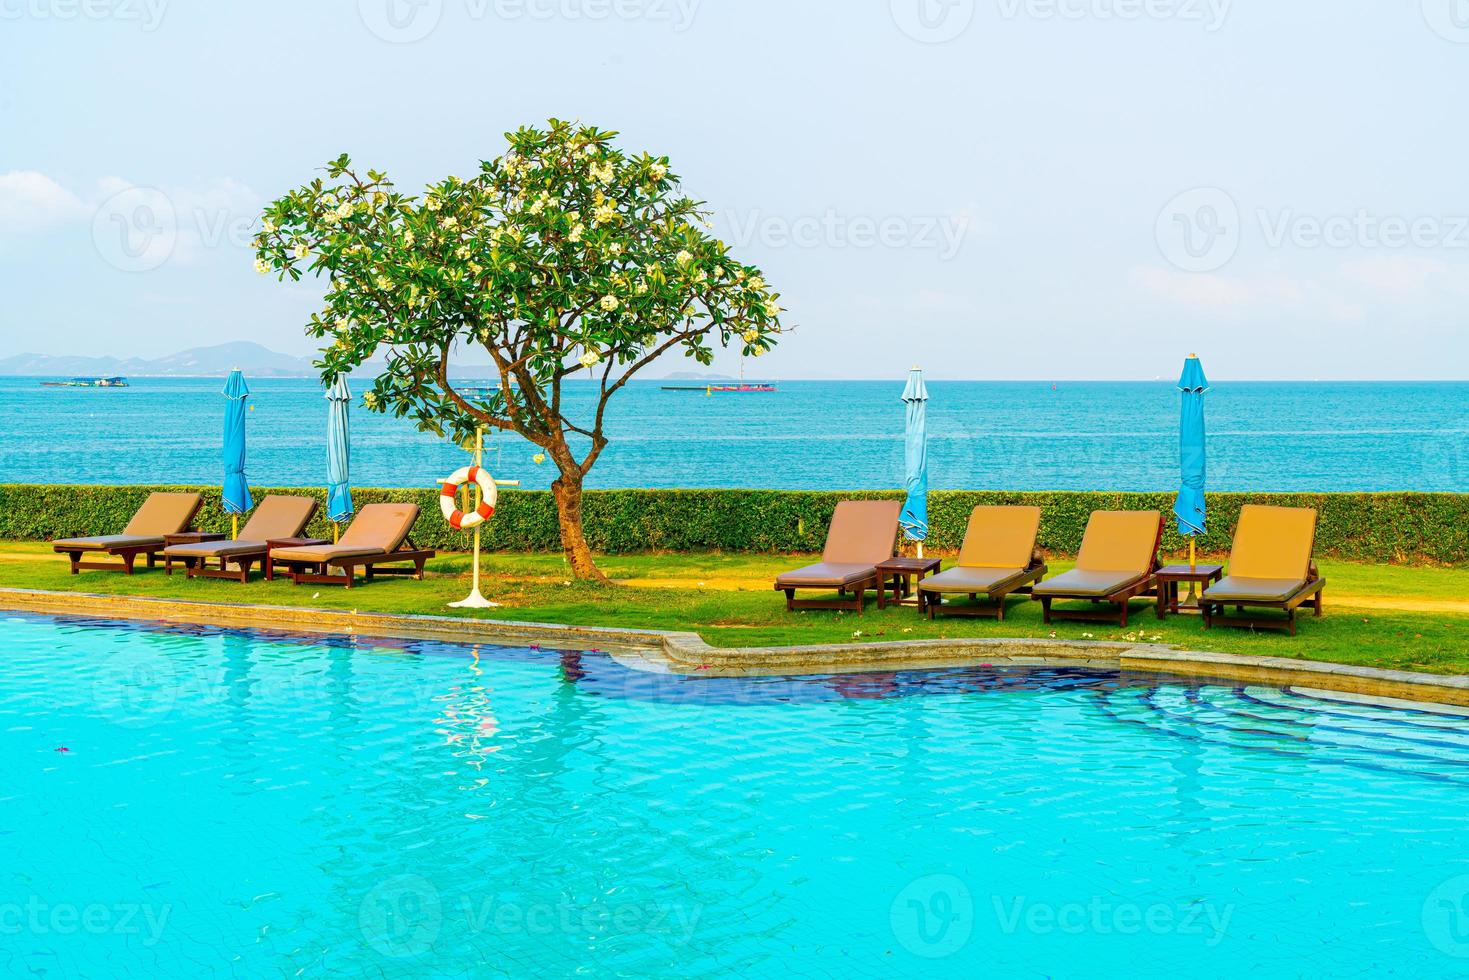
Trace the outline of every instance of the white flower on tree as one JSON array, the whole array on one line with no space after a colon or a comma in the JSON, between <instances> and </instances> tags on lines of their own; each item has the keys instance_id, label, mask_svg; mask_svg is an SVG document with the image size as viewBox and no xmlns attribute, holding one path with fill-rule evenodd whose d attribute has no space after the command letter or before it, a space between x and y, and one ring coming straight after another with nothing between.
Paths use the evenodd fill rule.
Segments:
<instances>
[{"instance_id":1,"label":"white flower on tree","mask_svg":"<svg viewBox=\"0 0 1469 980\"><path fill-rule=\"evenodd\" d=\"M708 366L718 345L739 344L758 357L782 332L777 294L767 289L758 269L738 261L727 246L702 230L708 216L696 200L684 194L662 158L620 150L611 131L554 120L544 127L525 127L510 134L508 150L468 178L446 177L417 197L400 193L383 172L356 169L345 155L327 165L325 178L300 187L267 207L256 249L256 269L298 280L309 271L330 280L326 306L305 328L324 345L317 364L326 379L382 358L386 363L363 402L372 410L411 418L422 429L460 442L482 426L520 433L558 468L552 487L565 554L575 577L600 579L581 524L584 480L609 443L604 425L611 400L638 372L665 353L680 352ZM460 392L449 379L449 355L472 346L488 353L500 381L487 397ZM563 381L598 364L591 400L561 398Z\"/></svg>"}]
</instances>

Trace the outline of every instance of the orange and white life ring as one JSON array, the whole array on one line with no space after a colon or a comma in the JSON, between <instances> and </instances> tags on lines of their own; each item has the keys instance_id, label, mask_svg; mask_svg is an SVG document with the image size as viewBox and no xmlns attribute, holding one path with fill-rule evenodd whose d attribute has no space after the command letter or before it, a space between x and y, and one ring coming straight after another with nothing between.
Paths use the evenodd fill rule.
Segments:
<instances>
[{"instance_id":1,"label":"orange and white life ring","mask_svg":"<svg viewBox=\"0 0 1469 980\"><path fill-rule=\"evenodd\" d=\"M477 526L492 516L497 502L497 486L488 471L476 466L469 466L458 469L442 483L440 501L441 510L445 520L455 529L467 529ZM466 513L458 508L457 495L459 488L466 483L475 483L480 491L480 503L474 511Z\"/></svg>"}]
</instances>

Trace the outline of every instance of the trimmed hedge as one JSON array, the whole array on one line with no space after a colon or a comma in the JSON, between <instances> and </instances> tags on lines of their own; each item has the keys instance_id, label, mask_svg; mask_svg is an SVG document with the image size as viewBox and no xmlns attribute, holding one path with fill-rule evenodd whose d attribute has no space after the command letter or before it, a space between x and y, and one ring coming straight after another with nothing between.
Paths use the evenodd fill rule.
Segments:
<instances>
[{"instance_id":1,"label":"trimmed hedge","mask_svg":"<svg viewBox=\"0 0 1469 980\"><path fill-rule=\"evenodd\" d=\"M897 499L900 493L698 489L588 491L583 505L587 536L594 550L604 553L708 550L775 553L820 551L835 502L845 498ZM1469 562L1469 494L1385 493L1359 494L1208 494L1210 532L1199 541L1202 553L1226 554L1239 509L1246 502L1315 507L1321 512L1316 552L1323 557L1396 564L1456 564ZM158 489L196 489L206 498L197 526L204 530L227 531L230 519L220 511L218 488L57 486L0 483L0 539L27 540L120 532L147 492ZM977 504L1035 504L1044 510L1039 543L1052 556L1074 555L1090 512L1099 509L1172 509L1173 493L1011 492L940 491L930 494L931 552L953 552L961 543L969 511ZM555 505L548 491L506 491L501 491L498 510L487 528L486 546L494 551L559 551ZM356 506L383 500L418 502L425 512L413 534L418 545L464 551L470 536L451 530L439 517L436 491L353 488ZM1170 513L1163 548L1172 555L1187 547L1176 533ZM325 518L318 517L310 533L330 538ZM276 492L316 495L325 508L323 492L296 488ZM256 500L269 490L256 488Z\"/></svg>"}]
</instances>

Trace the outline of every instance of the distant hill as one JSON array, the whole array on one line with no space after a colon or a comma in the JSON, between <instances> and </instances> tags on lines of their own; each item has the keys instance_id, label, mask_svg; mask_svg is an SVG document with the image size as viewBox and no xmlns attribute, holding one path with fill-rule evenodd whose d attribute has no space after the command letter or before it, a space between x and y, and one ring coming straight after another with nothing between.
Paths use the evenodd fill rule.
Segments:
<instances>
[{"instance_id":1,"label":"distant hill","mask_svg":"<svg viewBox=\"0 0 1469 980\"><path fill-rule=\"evenodd\" d=\"M686 371L678 371L666 375L660 380L681 381L729 381L734 380L733 376L717 373L705 373Z\"/></svg>"},{"instance_id":2,"label":"distant hill","mask_svg":"<svg viewBox=\"0 0 1469 980\"><path fill-rule=\"evenodd\" d=\"M126 358L68 355L58 356L27 353L0 359L0 375L55 376L223 376L236 367L252 377L309 377L315 375L310 359L278 353L253 342L239 341L212 346L195 348L159 358Z\"/></svg>"},{"instance_id":3,"label":"distant hill","mask_svg":"<svg viewBox=\"0 0 1469 980\"><path fill-rule=\"evenodd\" d=\"M310 357L300 357L276 352L254 342L236 341L217 345L193 348L160 358L126 358L26 353L0 358L0 376L81 377L99 376L150 377L223 377L236 367L252 378L313 378L318 375ZM732 377L726 374L679 371L665 375L662 380L706 382L731 381ZM471 362L454 363L454 373L460 377L488 376L494 372L488 363ZM360 375L375 374L384 369L384 363L370 361L357 370Z\"/></svg>"}]
</instances>

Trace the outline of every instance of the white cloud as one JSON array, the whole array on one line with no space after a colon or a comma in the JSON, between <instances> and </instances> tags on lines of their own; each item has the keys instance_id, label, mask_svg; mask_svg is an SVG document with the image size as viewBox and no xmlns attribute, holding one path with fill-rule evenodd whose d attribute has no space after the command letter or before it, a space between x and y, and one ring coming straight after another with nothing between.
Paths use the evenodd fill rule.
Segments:
<instances>
[{"instance_id":1,"label":"white cloud","mask_svg":"<svg viewBox=\"0 0 1469 980\"><path fill-rule=\"evenodd\" d=\"M1345 262L1341 267L1341 273L1349 279L1378 290L1401 296L1423 293L1429 287L1430 281L1449 271L1449 266L1441 260L1416 256L1390 256Z\"/></svg>"},{"instance_id":2,"label":"white cloud","mask_svg":"<svg viewBox=\"0 0 1469 980\"><path fill-rule=\"evenodd\" d=\"M36 232L85 217L88 212L86 205L75 195L44 174L34 171L11 171L0 175L0 236L8 238Z\"/></svg>"},{"instance_id":3,"label":"white cloud","mask_svg":"<svg viewBox=\"0 0 1469 980\"><path fill-rule=\"evenodd\" d=\"M1249 277L1186 273L1157 266L1137 266L1129 272L1129 281L1134 287L1152 296L1194 309L1221 311L1258 311L1287 309L1295 313L1315 311L1339 321L1357 321L1364 317L1364 309L1311 280L1295 280L1278 276Z\"/></svg>"}]
</instances>

